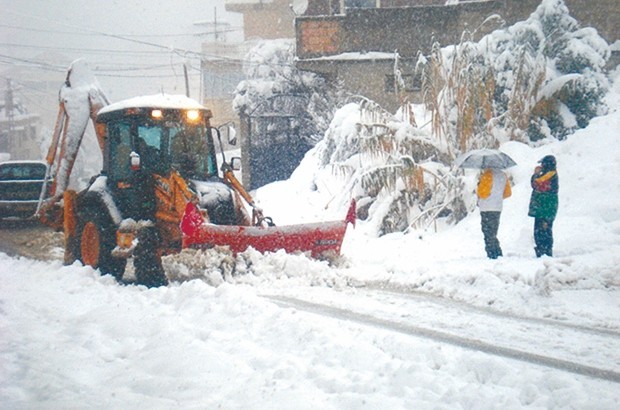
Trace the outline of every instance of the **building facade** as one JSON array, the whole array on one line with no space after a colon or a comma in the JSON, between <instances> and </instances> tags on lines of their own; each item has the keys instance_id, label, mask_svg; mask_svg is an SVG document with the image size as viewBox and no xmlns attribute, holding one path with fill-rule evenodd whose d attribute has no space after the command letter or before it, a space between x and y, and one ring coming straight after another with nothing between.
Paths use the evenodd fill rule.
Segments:
<instances>
[{"instance_id":1,"label":"building facade","mask_svg":"<svg viewBox=\"0 0 620 410\"><path fill-rule=\"evenodd\" d=\"M222 42L203 43L202 50L203 57L201 63L202 103L211 110L213 114L214 125L217 125L237 120L238 118L232 107L232 102L236 86L244 79L242 58L247 51L246 43L233 44Z\"/></svg>"},{"instance_id":2,"label":"building facade","mask_svg":"<svg viewBox=\"0 0 620 410\"><path fill-rule=\"evenodd\" d=\"M291 0L225 0L225 11L242 13L243 17L244 34L245 40L262 39L294 38L295 34L294 23L295 11L291 4Z\"/></svg>"}]
</instances>

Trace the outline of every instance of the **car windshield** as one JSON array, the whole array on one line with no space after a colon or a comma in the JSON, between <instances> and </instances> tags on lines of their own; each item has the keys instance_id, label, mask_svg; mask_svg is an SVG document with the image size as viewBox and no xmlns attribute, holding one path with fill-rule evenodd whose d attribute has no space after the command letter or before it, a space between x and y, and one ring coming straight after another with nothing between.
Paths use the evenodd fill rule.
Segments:
<instances>
[{"instance_id":1,"label":"car windshield","mask_svg":"<svg viewBox=\"0 0 620 410\"><path fill-rule=\"evenodd\" d=\"M0 165L0 180L41 180L45 178L46 171L46 167L44 164L34 163L17 163L13 164L4 164Z\"/></svg>"}]
</instances>

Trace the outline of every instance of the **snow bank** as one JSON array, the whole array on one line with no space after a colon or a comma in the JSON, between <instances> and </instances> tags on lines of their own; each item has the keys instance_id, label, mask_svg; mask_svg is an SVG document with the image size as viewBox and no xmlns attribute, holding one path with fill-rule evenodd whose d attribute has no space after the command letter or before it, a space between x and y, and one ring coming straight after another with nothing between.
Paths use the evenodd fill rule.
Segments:
<instances>
[{"instance_id":1,"label":"snow bank","mask_svg":"<svg viewBox=\"0 0 620 410\"><path fill-rule=\"evenodd\" d=\"M294 309L281 307L257 295L255 286L223 284L215 288L198 279L157 289L118 285L109 277L101 277L90 268L12 258L0 254L4 284L0 289L0 355L0 399L6 408L54 408L85 407L106 408L167 407L308 409L377 408L517 408L527 406L538 408L588 407L610 409L618 405L617 385L475 352L333 318L301 313ZM304 265L294 264L283 267L290 273Z\"/></svg>"}]
</instances>

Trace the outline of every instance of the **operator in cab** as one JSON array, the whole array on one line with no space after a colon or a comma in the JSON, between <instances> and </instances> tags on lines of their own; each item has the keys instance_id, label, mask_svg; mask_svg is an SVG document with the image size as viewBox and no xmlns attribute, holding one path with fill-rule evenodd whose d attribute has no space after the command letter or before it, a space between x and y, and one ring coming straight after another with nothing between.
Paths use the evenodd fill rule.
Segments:
<instances>
[{"instance_id":1,"label":"operator in cab","mask_svg":"<svg viewBox=\"0 0 620 410\"><path fill-rule=\"evenodd\" d=\"M203 175L207 170L204 163L210 158L209 153L209 149L205 138L199 135L196 131L191 129L182 129L174 135L171 145L171 165L185 178L196 178Z\"/></svg>"}]
</instances>

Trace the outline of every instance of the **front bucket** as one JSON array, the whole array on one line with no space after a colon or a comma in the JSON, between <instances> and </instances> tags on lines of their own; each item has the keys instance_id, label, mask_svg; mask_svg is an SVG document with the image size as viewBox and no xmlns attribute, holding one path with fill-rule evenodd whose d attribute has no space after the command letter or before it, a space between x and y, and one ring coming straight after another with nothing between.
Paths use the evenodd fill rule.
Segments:
<instances>
[{"instance_id":1,"label":"front bucket","mask_svg":"<svg viewBox=\"0 0 620 410\"><path fill-rule=\"evenodd\" d=\"M281 249L289 253L298 252L310 252L312 257L318 258L326 256L339 255L343 239L348 223L355 223L355 203L353 200L345 220L283 226L260 227L254 226L236 226L218 225L207 223L197 217L200 213L194 204L189 203L181 225L183 233L183 248L209 248L215 246L228 246L234 254L242 252L251 247L260 252L274 252Z\"/></svg>"}]
</instances>

